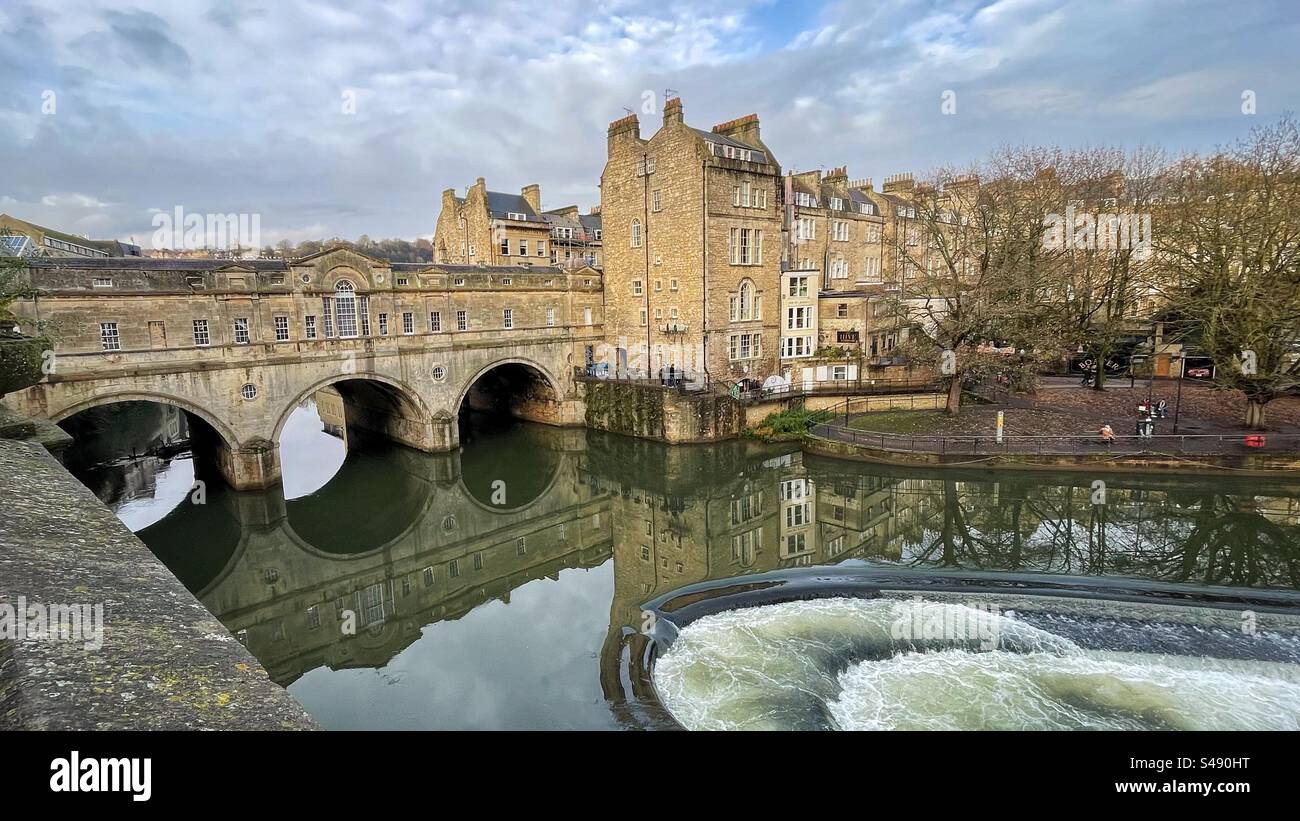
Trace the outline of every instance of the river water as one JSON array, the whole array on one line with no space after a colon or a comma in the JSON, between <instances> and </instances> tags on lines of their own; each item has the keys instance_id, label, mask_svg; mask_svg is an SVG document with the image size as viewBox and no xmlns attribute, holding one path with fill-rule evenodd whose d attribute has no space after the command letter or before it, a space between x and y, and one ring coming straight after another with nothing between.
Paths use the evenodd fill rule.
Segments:
<instances>
[{"instance_id":1,"label":"river water","mask_svg":"<svg viewBox=\"0 0 1300 821\"><path fill-rule=\"evenodd\" d=\"M1292 613L1300 602L1300 485L1222 478L918 470L818 459L792 449L744 441L679 448L592 432L474 419L459 452L433 455L327 431L310 402L293 415L282 437L283 488L238 494L207 478L183 449L184 416L158 406L130 402L68 424L79 440L68 463L323 726L331 728L616 728L646 725L635 706L660 702L685 727L876 728L1145 728L1296 727L1300 716L1300 630ZM730 579L778 579L820 567L872 574L870 590L795 601L754 601L680 622L655 646L651 687L632 670L646 617L689 587L687 601L706 601Z\"/></svg>"}]
</instances>

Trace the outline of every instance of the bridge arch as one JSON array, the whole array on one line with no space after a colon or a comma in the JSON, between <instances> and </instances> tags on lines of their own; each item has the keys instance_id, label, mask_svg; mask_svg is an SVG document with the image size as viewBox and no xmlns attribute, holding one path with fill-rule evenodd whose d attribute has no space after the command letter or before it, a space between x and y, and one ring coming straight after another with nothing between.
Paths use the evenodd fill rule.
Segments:
<instances>
[{"instance_id":1,"label":"bridge arch","mask_svg":"<svg viewBox=\"0 0 1300 821\"><path fill-rule=\"evenodd\" d=\"M180 397L158 392L135 390L125 390L114 392L98 394L73 403L59 410L50 412L49 417L52 422L58 423L64 421L77 414L93 408L124 402L152 402L175 406L208 424L221 438L227 447L238 449L241 443L231 427L215 414L197 404Z\"/></svg>"},{"instance_id":2,"label":"bridge arch","mask_svg":"<svg viewBox=\"0 0 1300 821\"><path fill-rule=\"evenodd\" d=\"M542 403L549 403L557 409L563 398L561 383L547 367L533 359L522 357L507 357L492 362L482 367L463 383L452 411L458 415L465 411L467 398L474 404L471 392L487 377L495 373L503 375L508 379L514 378L520 391L510 395L500 395L496 398L512 400L511 412L522 418L557 424L561 423L560 418L545 418L550 416L545 407L528 407Z\"/></svg>"},{"instance_id":3,"label":"bridge arch","mask_svg":"<svg viewBox=\"0 0 1300 821\"><path fill-rule=\"evenodd\" d=\"M434 416L424 399L415 388L401 380L375 372L364 372L335 374L315 382L303 389L279 412L270 440L278 446L283 429L291 414L306 400L324 388L333 387L344 395L344 400L365 401L380 399L387 402L392 413L386 418L348 418L348 424L364 428L373 428L402 444L426 451L441 449L433 436ZM384 409L371 406L367 410L377 412Z\"/></svg>"},{"instance_id":4,"label":"bridge arch","mask_svg":"<svg viewBox=\"0 0 1300 821\"><path fill-rule=\"evenodd\" d=\"M278 480L279 474L274 453L266 441L254 436L238 437L233 425L209 409L191 400L161 391L134 388L114 390L83 397L62 407L50 408L45 415L53 422L64 422L87 410L124 403L137 402L176 407L198 424L190 424L189 441L195 456L196 475L202 466L214 466L225 481L237 489L263 487Z\"/></svg>"}]
</instances>

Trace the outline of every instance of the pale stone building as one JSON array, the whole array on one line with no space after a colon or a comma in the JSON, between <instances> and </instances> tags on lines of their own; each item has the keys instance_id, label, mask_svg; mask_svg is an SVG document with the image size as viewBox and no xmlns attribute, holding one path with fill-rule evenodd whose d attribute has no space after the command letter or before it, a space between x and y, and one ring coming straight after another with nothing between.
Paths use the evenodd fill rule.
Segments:
<instances>
[{"instance_id":1,"label":"pale stone building","mask_svg":"<svg viewBox=\"0 0 1300 821\"><path fill-rule=\"evenodd\" d=\"M529 269L386 262L345 248L332 248L295 260L234 261L128 258L51 260L32 268L31 280L45 290L38 303L23 300L13 307L21 319L57 321L60 354L193 351L266 345L293 351L305 343L354 338L411 337L422 341L453 339L465 333L570 327L598 327L601 322L600 273L593 269L562 270L545 265ZM319 270L324 261L336 266L327 278Z\"/></svg>"},{"instance_id":2,"label":"pale stone building","mask_svg":"<svg viewBox=\"0 0 1300 821\"><path fill-rule=\"evenodd\" d=\"M753 114L702 131L685 124L680 97L665 103L662 125L649 139L642 138L635 113L609 124L608 159L600 181L605 260L607 342L614 347L612 366L619 372L655 376L670 369L713 382L756 384L777 370L777 352L782 217L780 167L760 137L759 119Z\"/></svg>"},{"instance_id":3,"label":"pale stone building","mask_svg":"<svg viewBox=\"0 0 1300 821\"><path fill-rule=\"evenodd\" d=\"M820 170L787 175L785 179L786 225L787 244L785 257L788 269L819 272L821 289L846 290L857 286L882 283L882 260L885 248L884 219L877 204L871 196L871 180L849 181L845 166L824 174Z\"/></svg>"},{"instance_id":4,"label":"pale stone building","mask_svg":"<svg viewBox=\"0 0 1300 821\"><path fill-rule=\"evenodd\" d=\"M780 331L779 354L782 367L786 367L796 360L814 356L819 346L819 330L818 301L819 293L818 272L811 270L790 270L782 273L780 295Z\"/></svg>"},{"instance_id":5,"label":"pale stone building","mask_svg":"<svg viewBox=\"0 0 1300 821\"><path fill-rule=\"evenodd\" d=\"M290 412L321 389L335 385L347 401L347 424L422 451L452 450L459 446L458 414L488 401L517 417L558 425L582 424L582 406L573 381L574 369L592 358L603 337L600 272L593 269L392 263L340 247L294 260L219 261L142 258L60 258L32 260L20 278L41 291L38 298L15 301L12 308L23 331L43 327L57 342L46 381L5 396L5 403L20 414L59 421L83 409L120 401L156 401L177 405L207 424L209 461L236 489L267 487L280 481L277 442Z\"/></svg>"},{"instance_id":6,"label":"pale stone building","mask_svg":"<svg viewBox=\"0 0 1300 821\"><path fill-rule=\"evenodd\" d=\"M439 264L486 265L494 266L517 265L547 265L551 264L550 243L551 226L542 213L540 189L536 184L526 186L517 194L488 191L484 178L479 177L463 198L455 196L454 188L445 190L434 236L434 261Z\"/></svg>"},{"instance_id":7,"label":"pale stone building","mask_svg":"<svg viewBox=\"0 0 1300 821\"><path fill-rule=\"evenodd\" d=\"M599 206L592 208L588 214L580 214L576 205L544 212L542 216L550 227L550 261L552 265L564 267L578 267L585 266L599 268L603 263L603 236L601 215Z\"/></svg>"}]
</instances>

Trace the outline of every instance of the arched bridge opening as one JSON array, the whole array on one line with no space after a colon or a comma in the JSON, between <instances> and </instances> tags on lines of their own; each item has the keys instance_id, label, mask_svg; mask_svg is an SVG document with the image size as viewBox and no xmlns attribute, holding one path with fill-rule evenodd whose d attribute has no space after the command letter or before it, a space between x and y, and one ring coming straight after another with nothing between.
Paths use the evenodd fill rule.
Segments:
<instances>
[{"instance_id":1,"label":"arched bridge opening","mask_svg":"<svg viewBox=\"0 0 1300 821\"><path fill-rule=\"evenodd\" d=\"M222 484L233 444L199 413L159 399L131 398L92 403L71 409L55 421L75 440L61 457L69 470L120 516L133 531L153 525L185 501L203 501L210 483Z\"/></svg>"},{"instance_id":2,"label":"arched bridge opening","mask_svg":"<svg viewBox=\"0 0 1300 821\"><path fill-rule=\"evenodd\" d=\"M394 381L372 376L359 375L339 377L322 382L305 391L286 411L277 425L275 433L287 498L292 499L318 492L338 472L345 462L364 452L385 451L396 445L427 452L446 450L448 446L447 426L432 418L420 397L411 389Z\"/></svg>"},{"instance_id":3,"label":"arched bridge opening","mask_svg":"<svg viewBox=\"0 0 1300 821\"><path fill-rule=\"evenodd\" d=\"M560 395L553 379L539 367L527 362L512 361L498 364L483 370L467 387L458 406L458 422L461 445L466 445L485 432L496 432L510 425L515 419L558 425L565 423Z\"/></svg>"}]
</instances>

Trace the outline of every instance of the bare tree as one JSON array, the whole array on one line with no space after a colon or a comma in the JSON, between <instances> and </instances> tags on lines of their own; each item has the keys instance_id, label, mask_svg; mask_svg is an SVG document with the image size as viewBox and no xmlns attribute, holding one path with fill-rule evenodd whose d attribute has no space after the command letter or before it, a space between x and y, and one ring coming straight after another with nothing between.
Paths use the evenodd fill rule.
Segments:
<instances>
[{"instance_id":1,"label":"bare tree","mask_svg":"<svg viewBox=\"0 0 1300 821\"><path fill-rule=\"evenodd\" d=\"M1034 357L1045 351L1057 352L1059 333L1048 320L1057 315L1047 308L1064 254L1042 242L1048 217L1060 202L1054 168L1060 156L1055 149L1007 148L995 154L977 174L941 170L911 194L905 215L895 233L900 289L890 309L910 329L906 351L916 362L934 364L947 384L946 413L959 414L962 385L985 373L1033 369Z\"/></svg>"},{"instance_id":2,"label":"bare tree","mask_svg":"<svg viewBox=\"0 0 1300 821\"><path fill-rule=\"evenodd\" d=\"M1058 169L1062 197L1059 241L1066 251L1054 300L1065 345L1083 352L1094 364L1093 389L1104 390L1107 362L1123 348L1125 341L1138 333L1141 312L1150 307L1151 283L1150 211L1160 185L1166 162L1161 150L1141 146L1128 155L1116 148L1094 148L1071 152Z\"/></svg>"},{"instance_id":3,"label":"bare tree","mask_svg":"<svg viewBox=\"0 0 1300 821\"><path fill-rule=\"evenodd\" d=\"M1244 423L1251 429L1264 428L1266 404L1300 383L1300 128L1289 114L1274 124L1253 129L1250 136L1207 157L1186 156L1169 172L1164 196L1154 216L1155 265L1175 311L1186 321L1186 334L1195 337L1216 366L1216 381L1221 387L1240 390L1245 396Z\"/></svg>"}]
</instances>

